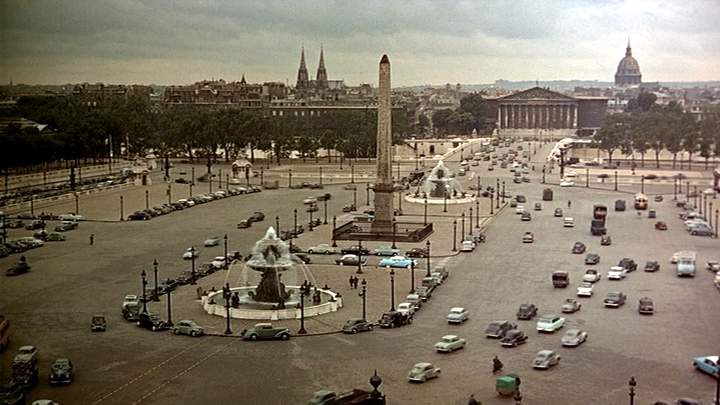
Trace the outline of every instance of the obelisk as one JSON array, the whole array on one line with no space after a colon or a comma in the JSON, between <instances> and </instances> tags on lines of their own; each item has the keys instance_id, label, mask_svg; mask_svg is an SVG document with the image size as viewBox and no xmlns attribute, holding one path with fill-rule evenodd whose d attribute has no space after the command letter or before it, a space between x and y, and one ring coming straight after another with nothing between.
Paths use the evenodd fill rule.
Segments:
<instances>
[{"instance_id":1,"label":"obelisk","mask_svg":"<svg viewBox=\"0 0 720 405\"><path fill-rule=\"evenodd\" d=\"M372 226L372 231L385 232L392 232L393 210L393 196L394 186L392 176L392 134L391 115L392 111L391 96L391 74L389 58L383 54L379 64L379 85L377 115L377 178L374 189L374 210L375 214Z\"/></svg>"}]
</instances>

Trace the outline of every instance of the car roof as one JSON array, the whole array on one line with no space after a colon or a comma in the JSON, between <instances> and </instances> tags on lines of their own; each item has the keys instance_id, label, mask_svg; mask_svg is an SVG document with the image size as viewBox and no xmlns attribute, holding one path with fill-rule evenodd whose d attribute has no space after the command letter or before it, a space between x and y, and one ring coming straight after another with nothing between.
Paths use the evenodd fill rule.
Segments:
<instances>
[{"instance_id":1,"label":"car roof","mask_svg":"<svg viewBox=\"0 0 720 405\"><path fill-rule=\"evenodd\" d=\"M457 339L459 337L456 335L446 335L442 336L442 339L447 340L453 339Z\"/></svg>"},{"instance_id":2,"label":"car roof","mask_svg":"<svg viewBox=\"0 0 720 405\"><path fill-rule=\"evenodd\" d=\"M465 310L463 307L453 307L449 310L452 312L461 312Z\"/></svg>"},{"instance_id":3,"label":"car roof","mask_svg":"<svg viewBox=\"0 0 720 405\"><path fill-rule=\"evenodd\" d=\"M537 353L538 357L540 355L549 355L555 352L551 350L541 350Z\"/></svg>"},{"instance_id":4,"label":"car roof","mask_svg":"<svg viewBox=\"0 0 720 405\"><path fill-rule=\"evenodd\" d=\"M428 362L419 362L414 365L414 367L424 368L430 366L432 366L432 364Z\"/></svg>"}]
</instances>

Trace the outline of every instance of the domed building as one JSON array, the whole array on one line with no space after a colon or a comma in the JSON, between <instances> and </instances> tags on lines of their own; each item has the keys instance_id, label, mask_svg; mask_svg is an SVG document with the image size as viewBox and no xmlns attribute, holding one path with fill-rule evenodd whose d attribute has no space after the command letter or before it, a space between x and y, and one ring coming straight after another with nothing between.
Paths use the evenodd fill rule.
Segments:
<instances>
[{"instance_id":1,"label":"domed building","mask_svg":"<svg viewBox=\"0 0 720 405\"><path fill-rule=\"evenodd\" d=\"M615 77L615 85L619 87L635 86L641 84L641 74L637 60L632 56L632 52L629 40L628 43L625 56L619 63Z\"/></svg>"}]
</instances>

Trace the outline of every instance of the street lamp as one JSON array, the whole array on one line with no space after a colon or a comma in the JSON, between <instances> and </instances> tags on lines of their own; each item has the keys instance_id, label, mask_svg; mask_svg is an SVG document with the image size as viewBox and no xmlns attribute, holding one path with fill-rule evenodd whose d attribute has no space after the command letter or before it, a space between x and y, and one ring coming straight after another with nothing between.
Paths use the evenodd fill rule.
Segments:
<instances>
[{"instance_id":1,"label":"street lamp","mask_svg":"<svg viewBox=\"0 0 720 405\"><path fill-rule=\"evenodd\" d=\"M194 285L196 284L195 260L195 257L196 249L192 245L190 250L191 254L191 284Z\"/></svg>"},{"instance_id":2,"label":"street lamp","mask_svg":"<svg viewBox=\"0 0 720 405\"><path fill-rule=\"evenodd\" d=\"M288 184L288 188L292 188L292 168L289 168L288 171L289 180Z\"/></svg>"},{"instance_id":3,"label":"street lamp","mask_svg":"<svg viewBox=\"0 0 720 405\"><path fill-rule=\"evenodd\" d=\"M465 234L465 212L462 212L461 215L461 238L464 238Z\"/></svg>"},{"instance_id":4,"label":"street lamp","mask_svg":"<svg viewBox=\"0 0 720 405\"><path fill-rule=\"evenodd\" d=\"M468 230L469 230L468 234L470 234L472 233L473 223L473 207L470 207L469 210L470 214L469 219L469 223Z\"/></svg>"},{"instance_id":5,"label":"street lamp","mask_svg":"<svg viewBox=\"0 0 720 405\"><path fill-rule=\"evenodd\" d=\"M499 179L496 179L496 196L495 194L496 202L496 208L499 209L500 207L500 186Z\"/></svg>"},{"instance_id":6,"label":"street lamp","mask_svg":"<svg viewBox=\"0 0 720 405\"><path fill-rule=\"evenodd\" d=\"M453 245L452 250L453 252L457 251L456 245L457 237L457 220L455 219L453 219Z\"/></svg>"},{"instance_id":7,"label":"street lamp","mask_svg":"<svg viewBox=\"0 0 720 405\"><path fill-rule=\"evenodd\" d=\"M644 175L639 176L641 177L641 193L644 193Z\"/></svg>"},{"instance_id":8,"label":"street lamp","mask_svg":"<svg viewBox=\"0 0 720 405\"><path fill-rule=\"evenodd\" d=\"M228 269L228 238L227 234L225 234L223 240L224 238L224 258L223 265L224 269Z\"/></svg>"},{"instance_id":9,"label":"street lamp","mask_svg":"<svg viewBox=\"0 0 720 405\"><path fill-rule=\"evenodd\" d=\"M297 237L297 209L295 209L293 210L294 218L294 223L293 221L294 226L293 231L291 237L291 239L293 239ZM292 241L291 244L292 246Z\"/></svg>"},{"instance_id":10,"label":"street lamp","mask_svg":"<svg viewBox=\"0 0 720 405\"><path fill-rule=\"evenodd\" d=\"M618 191L618 173L616 169L614 172L614 191Z\"/></svg>"},{"instance_id":11,"label":"street lamp","mask_svg":"<svg viewBox=\"0 0 720 405\"><path fill-rule=\"evenodd\" d=\"M635 389L637 383L633 376L631 376L631 378L628 383L629 387L629 389L630 405L634 405Z\"/></svg>"},{"instance_id":12,"label":"street lamp","mask_svg":"<svg viewBox=\"0 0 720 405\"><path fill-rule=\"evenodd\" d=\"M276 230L279 234L280 230L279 215L275 217Z\"/></svg>"},{"instance_id":13,"label":"street lamp","mask_svg":"<svg viewBox=\"0 0 720 405\"><path fill-rule=\"evenodd\" d=\"M427 225L427 219L428 201L426 197L424 200L424 225Z\"/></svg>"},{"instance_id":14,"label":"street lamp","mask_svg":"<svg viewBox=\"0 0 720 405\"><path fill-rule=\"evenodd\" d=\"M309 220L308 227L308 231L312 232L313 230L313 211L311 208L308 213L309 213Z\"/></svg>"},{"instance_id":15,"label":"street lamp","mask_svg":"<svg viewBox=\"0 0 720 405\"><path fill-rule=\"evenodd\" d=\"M476 198L476 228L479 228L480 226L480 204L479 199Z\"/></svg>"},{"instance_id":16,"label":"street lamp","mask_svg":"<svg viewBox=\"0 0 720 405\"><path fill-rule=\"evenodd\" d=\"M370 188L369 183L366 183L366 205L369 205L369 194Z\"/></svg>"},{"instance_id":17,"label":"street lamp","mask_svg":"<svg viewBox=\"0 0 720 405\"><path fill-rule=\"evenodd\" d=\"M124 221L124 197L122 196L120 196L120 221Z\"/></svg>"},{"instance_id":18,"label":"street lamp","mask_svg":"<svg viewBox=\"0 0 720 405\"><path fill-rule=\"evenodd\" d=\"M543 177L542 178L542 183L545 184L546 182L546 167L547 166L543 165L542 172Z\"/></svg>"},{"instance_id":19,"label":"street lamp","mask_svg":"<svg viewBox=\"0 0 720 405\"><path fill-rule=\"evenodd\" d=\"M333 225L331 233L332 241L333 242L332 245L333 247L337 247L337 245L335 237L334 238L335 232L334 234L336 227L337 229L336 222L336 216L333 216Z\"/></svg>"},{"instance_id":20,"label":"street lamp","mask_svg":"<svg viewBox=\"0 0 720 405\"><path fill-rule=\"evenodd\" d=\"M367 287L367 283L365 279L363 279L361 283L362 287L362 292L358 294L362 299L362 319L366 321L366 305Z\"/></svg>"},{"instance_id":21,"label":"street lamp","mask_svg":"<svg viewBox=\"0 0 720 405\"><path fill-rule=\"evenodd\" d=\"M146 284L147 286L146 273L144 269L143 269L141 273L142 283L142 295L143 309L143 313L147 313L146 296Z\"/></svg>"},{"instance_id":22,"label":"street lamp","mask_svg":"<svg viewBox=\"0 0 720 405\"><path fill-rule=\"evenodd\" d=\"M396 242L396 235L397 225L397 221L394 217L392 223L392 249L397 249Z\"/></svg>"},{"instance_id":23,"label":"street lamp","mask_svg":"<svg viewBox=\"0 0 720 405\"><path fill-rule=\"evenodd\" d=\"M357 253L358 259L358 268L356 272L356 274L363 274L362 267L362 241L360 240L358 240L358 255Z\"/></svg>"},{"instance_id":24,"label":"street lamp","mask_svg":"<svg viewBox=\"0 0 720 405\"><path fill-rule=\"evenodd\" d=\"M391 268L390 275L390 282L391 292L390 290L391 298L391 302L390 311L395 311L395 305L394 284L394 277L395 275L394 268Z\"/></svg>"},{"instance_id":25,"label":"street lamp","mask_svg":"<svg viewBox=\"0 0 720 405\"><path fill-rule=\"evenodd\" d=\"M449 192L445 191L443 198L443 212L446 213L447 211L447 193Z\"/></svg>"},{"instance_id":26,"label":"street lamp","mask_svg":"<svg viewBox=\"0 0 720 405\"><path fill-rule=\"evenodd\" d=\"M353 191L353 205L354 209L357 209L357 188L354 188Z\"/></svg>"},{"instance_id":27,"label":"street lamp","mask_svg":"<svg viewBox=\"0 0 720 405\"><path fill-rule=\"evenodd\" d=\"M225 299L226 319L226 329L223 333L227 335L233 334L230 325L230 307L231 309L230 301L232 292L227 282L223 288L223 298Z\"/></svg>"},{"instance_id":28,"label":"street lamp","mask_svg":"<svg viewBox=\"0 0 720 405\"><path fill-rule=\"evenodd\" d=\"M489 193L490 209L490 215L493 215L494 213L493 208L494 210L493 198L494 200L494 190Z\"/></svg>"},{"instance_id":29,"label":"street lamp","mask_svg":"<svg viewBox=\"0 0 720 405\"><path fill-rule=\"evenodd\" d=\"M327 200L325 200L323 201L324 205L324 220L323 224L327 225L328 224L327 215Z\"/></svg>"},{"instance_id":30,"label":"street lamp","mask_svg":"<svg viewBox=\"0 0 720 405\"><path fill-rule=\"evenodd\" d=\"M153 261L154 275L154 292L153 301L157 302L161 300L159 300L158 287L158 263L156 259Z\"/></svg>"},{"instance_id":31,"label":"street lamp","mask_svg":"<svg viewBox=\"0 0 720 405\"><path fill-rule=\"evenodd\" d=\"M431 253L431 243L429 239L426 243L427 259L427 266L426 277L431 277L430 269Z\"/></svg>"},{"instance_id":32,"label":"street lamp","mask_svg":"<svg viewBox=\"0 0 720 405\"><path fill-rule=\"evenodd\" d=\"M307 334L307 331L305 330L304 323L304 300L307 293L308 293L307 288L309 288L310 287L306 284L305 284L300 287L300 301L299 305L301 314L300 319L300 327L297 333L300 334Z\"/></svg>"},{"instance_id":33,"label":"street lamp","mask_svg":"<svg viewBox=\"0 0 720 405\"><path fill-rule=\"evenodd\" d=\"M505 204L505 195L506 197L505 190L505 181L502 181L502 193L501 198L502 196L502 203Z\"/></svg>"},{"instance_id":34,"label":"street lamp","mask_svg":"<svg viewBox=\"0 0 720 405\"><path fill-rule=\"evenodd\" d=\"M172 289L168 289L166 296L167 296L167 302L168 322L168 326L173 326L172 317L171 301L171 297Z\"/></svg>"},{"instance_id":35,"label":"street lamp","mask_svg":"<svg viewBox=\"0 0 720 405\"><path fill-rule=\"evenodd\" d=\"M414 293L415 289L414 287L415 285L414 273L415 269L415 260L413 259L411 259L411 287L409 293L412 294Z\"/></svg>"}]
</instances>

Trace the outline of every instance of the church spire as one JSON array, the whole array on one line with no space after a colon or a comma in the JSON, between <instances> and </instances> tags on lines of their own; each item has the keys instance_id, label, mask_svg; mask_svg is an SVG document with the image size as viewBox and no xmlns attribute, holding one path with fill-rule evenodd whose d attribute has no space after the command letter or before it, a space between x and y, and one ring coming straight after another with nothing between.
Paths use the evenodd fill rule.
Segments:
<instances>
[{"instance_id":1,"label":"church spire","mask_svg":"<svg viewBox=\"0 0 720 405\"><path fill-rule=\"evenodd\" d=\"M245 84L247 83L245 78L244 73L243 74L240 82L241 84Z\"/></svg>"},{"instance_id":2,"label":"church spire","mask_svg":"<svg viewBox=\"0 0 720 405\"><path fill-rule=\"evenodd\" d=\"M630 39L628 36L628 41L626 51L626 56L632 56L631 44L630 43Z\"/></svg>"},{"instance_id":3,"label":"church spire","mask_svg":"<svg viewBox=\"0 0 720 405\"><path fill-rule=\"evenodd\" d=\"M299 66L296 85L297 88L304 88L308 86L309 79L305 60L304 51L304 46L302 46L301 51L300 68Z\"/></svg>"},{"instance_id":4,"label":"church spire","mask_svg":"<svg viewBox=\"0 0 720 405\"><path fill-rule=\"evenodd\" d=\"M328 82L327 73L324 62L324 52L322 44L321 45L320 58L317 72L316 79L318 87L328 87Z\"/></svg>"}]
</instances>

